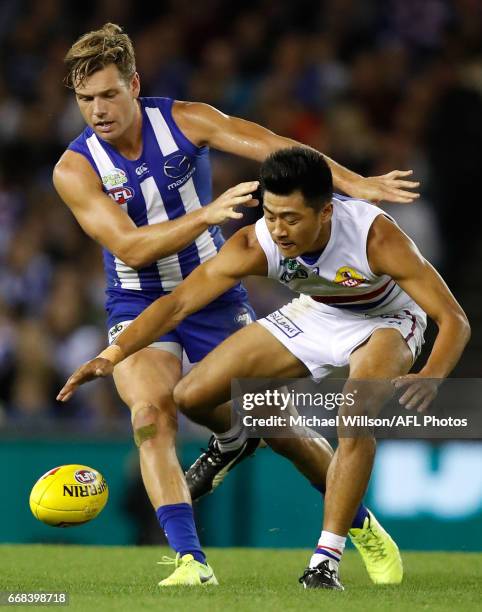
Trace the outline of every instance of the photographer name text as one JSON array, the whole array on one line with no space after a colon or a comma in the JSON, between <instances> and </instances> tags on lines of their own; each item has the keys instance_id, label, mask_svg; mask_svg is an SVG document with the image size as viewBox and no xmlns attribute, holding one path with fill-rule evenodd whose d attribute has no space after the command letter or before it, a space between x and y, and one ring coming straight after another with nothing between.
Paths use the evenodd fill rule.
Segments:
<instances>
[{"instance_id":1,"label":"photographer name text","mask_svg":"<svg viewBox=\"0 0 482 612\"><path fill-rule=\"evenodd\" d=\"M386 427L390 428L403 427L450 427L463 428L468 427L468 418L440 418L435 416L414 414L412 415L396 415L389 417L370 417L366 415L338 415L328 418L321 418L316 416L292 415L283 416L277 415L272 415L268 417L256 417L252 415L243 415L242 420L245 427L308 427L312 428L321 427Z\"/></svg>"}]
</instances>

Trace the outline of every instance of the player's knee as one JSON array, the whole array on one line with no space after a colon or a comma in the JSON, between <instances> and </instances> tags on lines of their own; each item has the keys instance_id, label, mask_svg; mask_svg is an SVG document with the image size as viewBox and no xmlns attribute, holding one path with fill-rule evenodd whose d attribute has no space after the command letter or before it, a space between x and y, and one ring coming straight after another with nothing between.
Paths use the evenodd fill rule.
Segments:
<instances>
[{"instance_id":1,"label":"player's knee","mask_svg":"<svg viewBox=\"0 0 482 612\"><path fill-rule=\"evenodd\" d=\"M131 410L132 424L135 443L139 447L146 442L152 444L154 440L169 438L174 437L177 429L177 421L175 415L172 410L163 410L161 406L158 406L153 403L143 401L135 404Z\"/></svg>"},{"instance_id":2,"label":"player's knee","mask_svg":"<svg viewBox=\"0 0 482 612\"><path fill-rule=\"evenodd\" d=\"M339 408L339 416L345 415L360 416L366 415L372 417L377 416L380 410L385 404L394 394L394 388L390 381L377 379L375 378L371 379L368 373L362 383L356 380L349 380L346 385L344 390L345 396L352 395L355 399L354 403L346 403Z\"/></svg>"},{"instance_id":3,"label":"player's knee","mask_svg":"<svg viewBox=\"0 0 482 612\"><path fill-rule=\"evenodd\" d=\"M195 381L191 381L189 375L181 380L176 386L173 393L174 401L178 409L183 413L187 415L193 411L195 411L198 405L198 385Z\"/></svg>"},{"instance_id":4,"label":"player's knee","mask_svg":"<svg viewBox=\"0 0 482 612\"><path fill-rule=\"evenodd\" d=\"M374 457L376 450L376 441L374 436L366 434L358 437L339 437L338 446L342 454L348 454L361 452L365 458Z\"/></svg>"}]
</instances>

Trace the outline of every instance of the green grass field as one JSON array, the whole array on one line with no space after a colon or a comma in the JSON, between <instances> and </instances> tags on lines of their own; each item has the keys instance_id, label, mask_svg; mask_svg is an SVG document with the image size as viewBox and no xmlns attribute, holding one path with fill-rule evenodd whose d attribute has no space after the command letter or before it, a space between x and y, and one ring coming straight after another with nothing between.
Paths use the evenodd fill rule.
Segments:
<instances>
[{"instance_id":1,"label":"green grass field","mask_svg":"<svg viewBox=\"0 0 482 612\"><path fill-rule=\"evenodd\" d=\"M315 609L324 611L431 610L453 612L482 610L481 596L482 554L444 553L403 553L406 573L403 585L395 587L376 587L371 584L356 552L348 551L343 559L342 576L346 592L306 591L297 583L310 553L302 550L244 549L208 549L209 558L220 583L219 587L159 590L156 583L170 572L170 568L156 565L162 554L170 554L169 550L160 548L58 546L54 545L0 545L0 590L28 591L67 591L70 596L69 610L90 611L186 610L201 611L281 611ZM26 610L35 606L17 606L15 610Z\"/></svg>"}]
</instances>

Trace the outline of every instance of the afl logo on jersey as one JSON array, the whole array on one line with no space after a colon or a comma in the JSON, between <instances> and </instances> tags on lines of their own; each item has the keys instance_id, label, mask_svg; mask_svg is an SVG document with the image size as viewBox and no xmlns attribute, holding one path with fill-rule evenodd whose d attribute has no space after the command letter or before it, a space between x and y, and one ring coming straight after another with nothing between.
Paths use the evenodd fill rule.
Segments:
<instances>
[{"instance_id":1,"label":"afl logo on jersey","mask_svg":"<svg viewBox=\"0 0 482 612\"><path fill-rule=\"evenodd\" d=\"M120 187L108 191L108 195L119 205L125 204L126 202L134 197L134 190L128 186Z\"/></svg>"},{"instance_id":2,"label":"afl logo on jersey","mask_svg":"<svg viewBox=\"0 0 482 612\"><path fill-rule=\"evenodd\" d=\"M188 172L191 166L190 162L187 156L181 154L177 154L167 160L164 164L164 173L167 177L176 179L179 178Z\"/></svg>"}]
</instances>

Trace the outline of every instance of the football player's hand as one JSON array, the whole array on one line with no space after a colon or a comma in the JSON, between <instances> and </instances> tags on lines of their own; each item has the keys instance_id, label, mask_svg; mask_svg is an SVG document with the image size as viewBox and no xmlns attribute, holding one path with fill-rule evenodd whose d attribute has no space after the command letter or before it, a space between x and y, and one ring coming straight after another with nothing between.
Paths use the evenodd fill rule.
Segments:
<instances>
[{"instance_id":1,"label":"football player's hand","mask_svg":"<svg viewBox=\"0 0 482 612\"><path fill-rule=\"evenodd\" d=\"M407 409L416 409L419 413L424 412L437 395L441 380L431 378L427 378L419 374L409 374L407 375L398 377L391 381L397 389L402 389L404 392L399 399L399 403Z\"/></svg>"},{"instance_id":2,"label":"football player's hand","mask_svg":"<svg viewBox=\"0 0 482 612\"><path fill-rule=\"evenodd\" d=\"M257 189L259 185L258 181L240 183L226 191L209 205L205 207L205 217L207 225L214 225L221 224L229 219L241 219L244 215L235 209L241 205L249 207L253 207L258 205L259 201L251 196Z\"/></svg>"},{"instance_id":3,"label":"football player's hand","mask_svg":"<svg viewBox=\"0 0 482 612\"><path fill-rule=\"evenodd\" d=\"M411 181L404 178L409 176L414 172L412 170L404 171L395 170L384 175L372 177L362 177L357 181L350 184L349 194L351 197L369 200L375 202L384 201L398 203L412 203L421 195L417 192L409 191L417 188L421 184L417 181Z\"/></svg>"},{"instance_id":4,"label":"football player's hand","mask_svg":"<svg viewBox=\"0 0 482 612\"><path fill-rule=\"evenodd\" d=\"M81 366L72 374L58 394L56 399L63 402L69 400L79 386L96 378L105 377L112 374L114 367L113 363L107 359L97 357L94 359L87 362Z\"/></svg>"}]
</instances>

